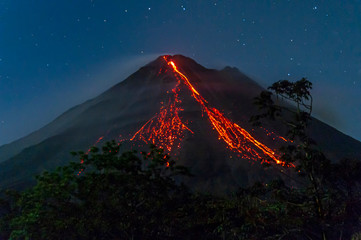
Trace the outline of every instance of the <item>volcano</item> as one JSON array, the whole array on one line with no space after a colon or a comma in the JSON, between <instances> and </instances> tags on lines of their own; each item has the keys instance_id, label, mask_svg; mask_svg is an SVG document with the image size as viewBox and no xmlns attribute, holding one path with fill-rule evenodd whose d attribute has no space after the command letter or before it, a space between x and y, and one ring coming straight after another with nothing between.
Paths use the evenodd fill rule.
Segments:
<instances>
[{"instance_id":1,"label":"volcano","mask_svg":"<svg viewBox=\"0 0 361 240\"><path fill-rule=\"evenodd\" d=\"M49 170L73 160L69 155L69 151L80 150L86 151L91 145L99 145L108 140L114 139L122 143L122 149L146 149L150 143L162 148L181 164L187 166L195 176L186 182L195 189L215 192L235 189L240 186L244 186L256 181L263 181L292 172L293 165L286 166L281 160L277 148L288 141L283 126L276 122L267 122L263 128L253 128L248 119L259 112L253 104L253 99L263 90L261 86L235 68L227 67L219 71L205 68L189 58L179 55L161 56L97 97L72 108L44 127L33 133L12 143L0 147L0 187L5 188L23 188L33 183L33 176L45 170ZM361 158L361 143L314 118L309 130L326 155L335 161L343 157ZM268 162L273 167L265 169L260 163Z\"/></svg>"}]
</instances>

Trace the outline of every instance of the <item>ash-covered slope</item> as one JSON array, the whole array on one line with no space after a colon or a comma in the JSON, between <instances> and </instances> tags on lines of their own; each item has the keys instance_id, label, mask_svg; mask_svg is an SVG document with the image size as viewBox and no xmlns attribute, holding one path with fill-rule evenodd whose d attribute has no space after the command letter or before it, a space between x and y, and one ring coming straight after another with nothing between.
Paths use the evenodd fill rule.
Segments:
<instances>
[{"instance_id":1,"label":"ash-covered slope","mask_svg":"<svg viewBox=\"0 0 361 240\"><path fill-rule=\"evenodd\" d=\"M258 111L253 104L253 99L262 89L259 85L236 69L228 67L220 71L204 68L191 59L178 55L167 58L161 57L145 66L129 77L97 97L71 109L40 130L13 143L0 148L0 159L4 160L0 165L0 186L21 188L28 185L34 174L66 163L71 160L69 152L75 150L85 150L101 138L101 142L112 139L123 140L124 148L141 147L152 141L160 145L167 145L171 152L180 163L189 167L196 176L191 181L193 187L204 190L215 191L234 188L258 180L265 180L279 173L274 169L264 170L252 155L252 151L261 151L250 144L250 153L231 150L229 145L211 123L212 116L219 110L221 115L239 126L263 144L274 149L280 144L272 139L283 133L283 127L277 123L267 123L266 129L253 129L247 120ZM335 158L361 156L361 143L314 119L312 128L315 138L328 155ZM170 67L170 59L174 62L181 73L189 79L189 85L185 84L184 79ZM269 137L270 132L278 132ZM168 121L173 124L166 125ZM198 95L190 87L194 88Z\"/></svg>"}]
</instances>

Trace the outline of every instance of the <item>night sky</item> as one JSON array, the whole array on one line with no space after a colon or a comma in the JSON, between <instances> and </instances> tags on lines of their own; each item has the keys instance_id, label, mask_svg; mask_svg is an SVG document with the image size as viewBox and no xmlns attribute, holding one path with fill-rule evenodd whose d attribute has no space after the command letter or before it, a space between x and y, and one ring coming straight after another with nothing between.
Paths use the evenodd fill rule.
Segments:
<instances>
[{"instance_id":1,"label":"night sky","mask_svg":"<svg viewBox=\"0 0 361 240\"><path fill-rule=\"evenodd\" d=\"M314 85L313 93L315 108L313 115L353 137L361 141L361 0L331 0L327 1L305 0L280 0L276 1L254 0L215 1L197 0L188 1L166 0L143 1L107 0L65 0L55 1L33 0L0 0L0 145L17 139L43 126L69 108L101 93L161 54L182 54L194 59L205 67L220 69L227 65L236 67L256 80L265 87L281 79L298 80L306 76Z\"/></svg>"}]
</instances>

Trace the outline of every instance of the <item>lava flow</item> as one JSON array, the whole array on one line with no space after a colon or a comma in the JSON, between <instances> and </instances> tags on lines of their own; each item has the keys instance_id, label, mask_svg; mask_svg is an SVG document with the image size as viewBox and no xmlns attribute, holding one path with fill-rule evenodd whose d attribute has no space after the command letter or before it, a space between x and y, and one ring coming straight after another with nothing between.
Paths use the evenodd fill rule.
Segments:
<instances>
[{"instance_id":1,"label":"lava flow","mask_svg":"<svg viewBox=\"0 0 361 240\"><path fill-rule=\"evenodd\" d=\"M184 138L184 132L187 131L193 133L179 117L179 112L183 110L180 106L181 102L177 94L180 90L179 86L182 82L188 87L191 92L192 96L201 106L203 111L208 117L214 129L218 132L219 138L223 140L228 146L232 150L241 154L243 158L258 159L265 162L271 163L271 161L284 166L287 164L280 160L276 153L271 149L257 140L248 132L235 123L225 117L218 109L208 106L208 103L193 86L185 74L179 71L176 65L172 60L168 60L168 57L164 56L164 59L173 71L178 81L177 85L172 89L172 93L167 104L163 104L159 112L139 129L130 140L138 139L148 143L150 142L165 149L170 152L174 146L180 147L181 140ZM272 160L270 161L264 158L267 157Z\"/></svg>"},{"instance_id":2,"label":"lava flow","mask_svg":"<svg viewBox=\"0 0 361 240\"><path fill-rule=\"evenodd\" d=\"M100 141L104 139L104 136L100 136L102 137L99 137L95 143L94 142L93 146L97 145ZM84 168L82 168L82 170L81 168L77 174L79 176L84 170ZM91 147L90 147L85 154L86 155L88 155L90 153L91 149ZM81 159L80 164L84 164L84 159Z\"/></svg>"},{"instance_id":3,"label":"lava flow","mask_svg":"<svg viewBox=\"0 0 361 240\"><path fill-rule=\"evenodd\" d=\"M172 90L172 94L170 95L168 103L162 105L159 113L152 118L139 129L130 140L132 141L136 138L145 142L149 143L149 142L162 147L170 153L172 149L175 146L179 148L182 139L186 130L193 133L181 120L178 113L184 110L180 107L181 101L178 96L180 81L178 81L177 85Z\"/></svg>"}]
</instances>

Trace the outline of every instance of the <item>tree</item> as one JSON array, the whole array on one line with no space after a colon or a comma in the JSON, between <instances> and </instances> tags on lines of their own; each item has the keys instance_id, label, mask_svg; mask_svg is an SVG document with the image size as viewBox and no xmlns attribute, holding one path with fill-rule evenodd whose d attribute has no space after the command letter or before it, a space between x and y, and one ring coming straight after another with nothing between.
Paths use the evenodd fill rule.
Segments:
<instances>
[{"instance_id":1,"label":"tree","mask_svg":"<svg viewBox=\"0 0 361 240\"><path fill-rule=\"evenodd\" d=\"M118 144L113 141L103 146L101 151L97 148L93 147L88 155L82 152L73 153L83 159L83 164L73 162L52 172L45 172L37 177L37 185L20 194L15 203L17 214L10 222L11 232L11 239L150 239L155 238L172 239L177 231L179 222L177 218L173 218L178 209L189 196L188 190L182 185L176 184L173 178L180 175L188 175L187 169L177 165L163 151L152 146L149 152L138 155L135 151L120 153ZM83 169L82 173L77 175L78 169Z\"/></svg>"},{"instance_id":2,"label":"tree","mask_svg":"<svg viewBox=\"0 0 361 240\"><path fill-rule=\"evenodd\" d=\"M254 100L262 112L250 119L256 125L260 125L262 119L266 118L281 121L288 129L287 135L294 142L283 147L279 150L283 153L281 159L287 163L292 163L296 166L295 171L305 178L305 196L310 198L307 206L311 211L309 212L310 220L314 226L318 226L320 238L335 237L335 233L337 229L342 237L343 231L339 221L334 221L340 214L340 203L344 203L339 194L340 190L335 188L334 183L340 181L347 184L346 188L350 188L350 182L356 180L356 177L347 179L346 176L336 176L336 171L331 171L341 166L332 164L318 148L316 143L309 135L309 125L311 121L311 117L313 100L310 92L313 84L303 77L300 81L292 82L286 80L282 80L275 83ZM339 163L348 171L347 164ZM350 196L352 192L348 191ZM357 174L351 175L356 176Z\"/></svg>"}]
</instances>

